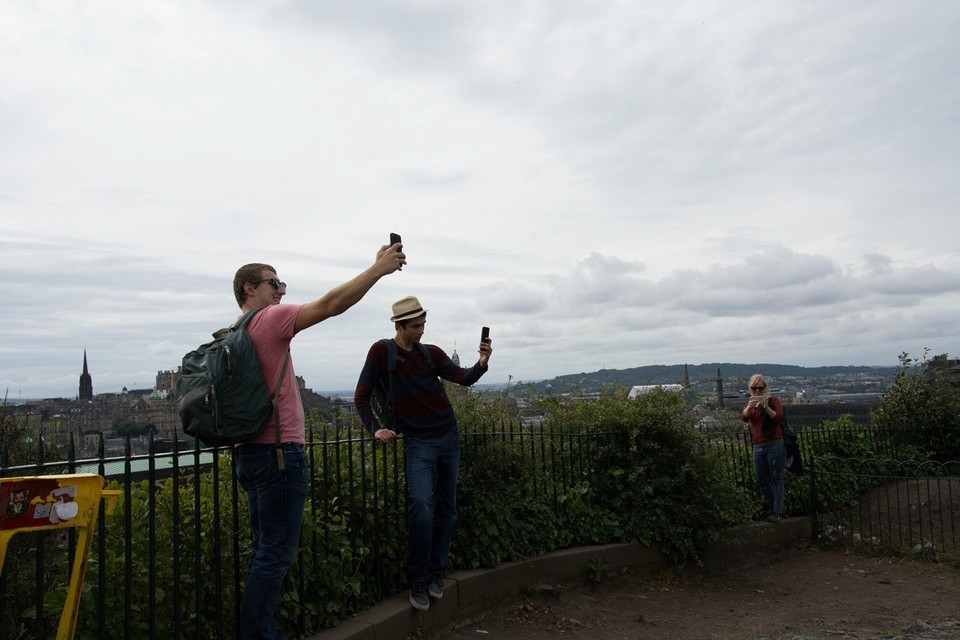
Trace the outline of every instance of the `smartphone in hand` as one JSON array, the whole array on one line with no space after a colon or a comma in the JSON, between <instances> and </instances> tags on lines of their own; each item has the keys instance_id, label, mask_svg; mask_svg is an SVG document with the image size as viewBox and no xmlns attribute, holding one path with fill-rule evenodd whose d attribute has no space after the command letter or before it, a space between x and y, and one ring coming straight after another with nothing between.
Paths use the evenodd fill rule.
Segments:
<instances>
[{"instance_id":1,"label":"smartphone in hand","mask_svg":"<svg viewBox=\"0 0 960 640\"><path fill-rule=\"evenodd\" d=\"M400 234L390 232L389 240L390 246L402 243ZM402 248L398 245L396 252L400 253ZM397 269L402 271L402 266Z\"/></svg>"},{"instance_id":2,"label":"smartphone in hand","mask_svg":"<svg viewBox=\"0 0 960 640\"><path fill-rule=\"evenodd\" d=\"M481 342L485 343L490 341L489 335L490 331L489 327L484 326L483 328L482 326L481 337Z\"/></svg>"}]
</instances>

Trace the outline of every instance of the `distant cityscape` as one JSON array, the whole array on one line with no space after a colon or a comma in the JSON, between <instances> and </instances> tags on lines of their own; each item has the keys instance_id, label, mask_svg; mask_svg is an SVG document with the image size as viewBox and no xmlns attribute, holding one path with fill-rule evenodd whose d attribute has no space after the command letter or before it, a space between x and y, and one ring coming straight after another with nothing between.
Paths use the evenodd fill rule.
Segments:
<instances>
[{"instance_id":1,"label":"distant cityscape","mask_svg":"<svg viewBox=\"0 0 960 640\"><path fill-rule=\"evenodd\" d=\"M150 433L154 433L154 448L159 451L171 450L175 439L182 446L189 443L188 438L182 431L176 404L175 391L180 369L157 371L153 389L129 390L125 387L118 393L95 393L93 376L90 371L86 351L84 351L76 398L51 398L4 404L3 411L21 422L28 430L42 433L49 442L65 442L72 435L82 457L94 457L102 435L107 456L124 454L128 434L132 437L131 446L135 449L134 453L145 453ZM337 402L323 397L308 389L303 378L296 376L305 409L318 411L329 418Z\"/></svg>"},{"instance_id":2,"label":"distant cityscape","mask_svg":"<svg viewBox=\"0 0 960 640\"><path fill-rule=\"evenodd\" d=\"M638 393L649 387L669 385L687 394L703 427L717 427L730 422L728 407L740 407L747 397L746 382L753 373L761 372L770 380L772 392L783 400L794 423L850 413L863 420L893 382L897 369L893 367L800 367L792 365L714 363L697 365L661 365L573 374L517 385L478 385L479 389L494 392L508 392L520 418L535 418L536 397L551 394L568 394L589 397L613 386L632 388ZM176 408L175 393L179 370L158 370L153 389L131 391L125 388L119 393L95 393L93 377L84 351L77 395L74 399L56 398L4 404L3 411L52 442L65 442L71 434L83 457L93 457L102 436L106 444L107 455L122 454L129 434L135 447L145 447L150 433L154 435L154 447L171 447L174 440L185 442ZM310 390L301 376L297 380L306 410L316 411L324 420L349 419L353 412L351 395L327 398ZM957 360L942 363L958 371Z\"/></svg>"}]
</instances>

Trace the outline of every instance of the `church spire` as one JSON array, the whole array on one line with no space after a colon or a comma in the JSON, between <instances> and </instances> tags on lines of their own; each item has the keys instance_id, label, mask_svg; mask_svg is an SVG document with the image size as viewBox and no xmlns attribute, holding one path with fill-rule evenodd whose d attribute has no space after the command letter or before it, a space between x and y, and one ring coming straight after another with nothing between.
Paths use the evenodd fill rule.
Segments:
<instances>
[{"instance_id":1,"label":"church spire","mask_svg":"<svg viewBox=\"0 0 960 640\"><path fill-rule=\"evenodd\" d=\"M719 366L717 372L716 384L717 402L719 407L724 407L724 399L723 380L721 374Z\"/></svg>"},{"instance_id":2,"label":"church spire","mask_svg":"<svg viewBox=\"0 0 960 640\"><path fill-rule=\"evenodd\" d=\"M83 365L82 375L80 376L78 400L82 401L87 400L92 400L93 396L92 377L89 372L88 366L87 355L84 348Z\"/></svg>"}]
</instances>

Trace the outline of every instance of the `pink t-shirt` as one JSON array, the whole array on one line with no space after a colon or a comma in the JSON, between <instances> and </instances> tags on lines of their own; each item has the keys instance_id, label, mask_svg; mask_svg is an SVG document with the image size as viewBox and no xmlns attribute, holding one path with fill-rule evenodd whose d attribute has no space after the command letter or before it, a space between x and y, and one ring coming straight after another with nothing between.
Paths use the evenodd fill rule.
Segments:
<instances>
[{"instance_id":1,"label":"pink t-shirt","mask_svg":"<svg viewBox=\"0 0 960 640\"><path fill-rule=\"evenodd\" d=\"M254 343L270 393L274 392L282 364L294 335L295 322L302 305L279 304L266 307L256 314L246 328ZM278 402L281 422L281 442L305 443L305 421L302 403L291 356L280 389ZM266 426L257 436L245 442L252 443L274 443L276 439L275 415Z\"/></svg>"}]
</instances>

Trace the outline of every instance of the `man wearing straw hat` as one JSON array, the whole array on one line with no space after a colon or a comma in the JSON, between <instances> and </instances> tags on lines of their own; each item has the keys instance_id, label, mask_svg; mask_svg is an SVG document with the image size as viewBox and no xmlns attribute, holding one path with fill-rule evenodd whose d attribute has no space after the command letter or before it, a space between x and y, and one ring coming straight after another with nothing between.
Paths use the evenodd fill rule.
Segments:
<instances>
[{"instance_id":1,"label":"man wearing straw hat","mask_svg":"<svg viewBox=\"0 0 960 640\"><path fill-rule=\"evenodd\" d=\"M379 340L370 347L356 387L354 402L363 424L378 441L385 444L393 442L400 433L404 436L407 491L408 495L408 559L407 578L411 589L409 599L412 606L420 610L428 610L431 598L440 599L443 594L442 576L448 568L448 550L456 517L456 487L459 468L459 435L455 415L440 378L465 386L473 385L486 371L492 350L489 339L480 342L478 361L470 368L460 368L438 346L421 344L427 313L415 296L408 296L392 304L392 320L397 334L390 340ZM391 416L387 424L378 424L371 406L371 394L378 388L383 390Z\"/></svg>"}]
</instances>

